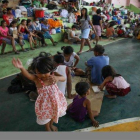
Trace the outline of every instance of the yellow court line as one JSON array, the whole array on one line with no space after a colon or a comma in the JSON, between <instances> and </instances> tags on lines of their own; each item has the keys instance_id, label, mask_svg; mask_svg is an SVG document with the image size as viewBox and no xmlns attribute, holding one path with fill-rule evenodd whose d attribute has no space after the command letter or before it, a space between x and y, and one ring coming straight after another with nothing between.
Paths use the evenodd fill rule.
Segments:
<instances>
[{"instance_id":1,"label":"yellow court line","mask_svg":"<svg viewBox=\"0 0 140 140\"><path fill-rule=\"evenodd\" d=\"M92 127L87 128L78 130L75 130L75 132L88 132L97 131L105 128L114 126L127 123L135 122L139 122L140 121L140 117L134 117L136 118L132 118L120 120L116 121L103 124L101 124L98 128ZM138 127L140 128L140 126ZM140 131L140 129L138 130Z\"/></svg>"}]
</instances>

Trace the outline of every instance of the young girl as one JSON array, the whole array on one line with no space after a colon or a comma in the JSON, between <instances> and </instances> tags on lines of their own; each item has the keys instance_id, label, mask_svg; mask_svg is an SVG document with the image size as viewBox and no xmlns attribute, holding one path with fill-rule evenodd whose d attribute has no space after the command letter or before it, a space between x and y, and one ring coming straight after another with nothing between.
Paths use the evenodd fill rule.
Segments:
<instances>
[{"instance_id":1,"label":"young girl","mask_svg":"<svg viewBox=\"0 0 140 140\"><path fill-rule=\"evenodd\" d=\"M19 35L17 28L17 22L16 21L12 21L10 25L12 27L9 28L9 32L12 37L13 35L13 37L17 43L18 41L20 46L21 46L22 50L22 51L26 52L27 51L23 48L24 44L23 37L22 35Z\"/></svg>"},{"instance_id":2,"label":"young girl","mask_svg":"<svg viewBox=\"0 0 140 140\"><path fill-rule=\"evenodd\" d=\"M67 111L67 112L75 121L82 122L85 120L87 114L88 114L92 122L93 126L98 127L99 125L99 123L93 118L97 116L98 116L98 112L92 111L91 108L91 104L89 100L88 101L87 97L90 93L90 85L88 83L84 82L80 82L76 84L75 89L78 94L73 100L72 104L69 105Z\"/></svg>"},{"instance_id":3,"label":"young girl","mask_svg":"<svg viewBox=\"0 0 140 140\"><path fill-rule=\"evenodd\" d=\"M105 85L107 92L110 94L105 96L107 97L110 98L116 98L118 96L124 96L126 95L131 91L130 84L129 85L121 75L116 73L116 72L112 67L108 65L109 66L105 66L102 70L102 75L104 79L104 81L99 87L102 91Z\"/></svg>"},{"instance_id":4,"label":"young girl","mask_svg":"<svg viewBox=\"0 0 140 140\"><path fill-rule=\"evenodd\" d=\"M27 23L25 19L24 19L20 22L22 23L18 26L18 30L19 34L23 35L24 40L29 40L31 50L34 50L32 43L36 44L35 43L33 37L28 29L26 25Z\"/></svg>"},{"instance_id":5,"label":"young girl","mask_svg":"<svg viewBox=\"0 0 140 140\"><path fill-rule=\"evenodd\" d=\"M72 71L74 71L76 76L86 75L85 74L85 73L82 69L76 68L77 65L80 59L78 55L76 54L71 46L65 46L67 47L62 47L64 59L64 64L69 67L70 67ZM75 62L74 64L74 60L76 60Z\"/></svg>"},{"instance_id":6,"label":"young girl","mask_svg":"<svg viewBox=\"0 0 140 140\"><path fill-rule=\"evenodd\" d=\"M55 83L58 81L64 82L65 80L66 79L62 76L54 72L55 76L53 75L54 65L53 60L49 57L44 56L40 56L35 58L34 58L32 63L31 66L32 71L35 73L34 75L30 74L23 66L21 61L18 58L16 61L15 57L12 61L13 65L17 68L21 70L22 74L28 78L30 80L34 81L36 85L38 92L39 95L36 101L35 106L35 110L37 118L37 123L40 125L45 125L47 131L57 131L57 129L54 125L53 127L53 122L58 123L59 117L61 117L65 115L66 114L67 104L66 100L63 94L58 88L58 87Z\"/></svg>"}]
</instances>

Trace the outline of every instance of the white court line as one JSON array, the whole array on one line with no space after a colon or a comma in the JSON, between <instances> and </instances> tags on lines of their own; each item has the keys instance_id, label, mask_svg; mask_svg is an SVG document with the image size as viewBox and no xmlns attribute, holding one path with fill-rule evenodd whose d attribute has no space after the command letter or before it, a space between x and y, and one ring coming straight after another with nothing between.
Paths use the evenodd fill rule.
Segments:
<instances>
[{"instance_id":1,"label":"white court line","mask_svg":"<svg viewBox=\"0 0 140 140\"><path fill-rule=\"evenodd\" d=\"M136 118L132 118L120 120L108 123L102 124L97 128L93 127L90 127L86 128L73 131L74 132L90 132L95 130L99 130L100 129L109 127L121 124L131 122L140 121L140 117L134 117Z\"/></svg>"},{"instance_id":2,"label":"white court line","mask_svg":"<svg viewBox=\"0 0 140 140\"><path fill-rule=\"evenodd\" d=\"M121 38L115 41L115 39L113 42L109 42L103 45L104 46L118 41L125 39L126 38ZM14 75L19 74L19 71L18 73L14 73L10 75L3 77L0 78L0 80L1 80ZM85 50L83 53L86 52Z\"/></svg>"}]
</instances>

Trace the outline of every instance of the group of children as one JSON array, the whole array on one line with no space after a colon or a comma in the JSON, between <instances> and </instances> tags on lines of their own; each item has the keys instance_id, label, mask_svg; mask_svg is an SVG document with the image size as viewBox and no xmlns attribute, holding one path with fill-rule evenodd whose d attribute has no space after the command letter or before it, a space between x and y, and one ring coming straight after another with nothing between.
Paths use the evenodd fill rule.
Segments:
<instances>
[{"instance_id":1,"label":"group of children","mask_svg":"<svg viewBox=\"0 0 140 140\"><path fill-rule=\"evenodd\" d=\"M76 94L72 94L72 83L71 78L73 74L77 76L85 76L89 78L89 81L95 85L98 85L101 91L105 86L108 93L107 98L115 98L118 96L125 96L131 91L130 86L121 75L116 73L114 69L109 65L109 57L103 54L105 50L104 47L100 45L96 45L94 49L93 48L94 56L85 63L88 70L85 71L81 69L77 68L77 63L78 65L80 59L78 55L74 51L74 49L70 46L65 46L60 49L64 51L62 53L58 52L56 55L52 56L46 53L42 53L38 56L33 59L30 65L30 69L32 72L32 74L23 67L22 62L18 59L13 58L12 62L15 67L21 70L21 73L36 84L38 95L35 105L35 110L37 118L37 123L40 125L45 125L46 131L57 131L57 128L52 123L58 123L59 118L65 115L66 113L70 115L74 120L79 122L83 122L88 115L91 120L93 125L98 128L99 124L94 118L100 114L97 112L93 112L91 109L91 104L87 97L90 93L90 84L86 82L78 82L75 87ZM66 95L69 99L73 99L73 102L67 107ZM90 71L89 75L86 73Z\"/></svg>"}]
</instances>

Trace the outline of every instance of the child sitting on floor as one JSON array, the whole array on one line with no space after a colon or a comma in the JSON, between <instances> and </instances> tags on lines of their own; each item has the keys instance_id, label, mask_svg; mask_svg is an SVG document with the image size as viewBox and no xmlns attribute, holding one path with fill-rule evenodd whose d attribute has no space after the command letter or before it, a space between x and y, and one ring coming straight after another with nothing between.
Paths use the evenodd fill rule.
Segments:
<instances>
[{"instance_id":1,"label":"child sitting on floor","mask_svg":"<svg viewBox=\"0 0 140 140\"><path fill-rule=\"evenodd\" d=\"M93 118L97 116L98 116L98 112L92 111L91 108L91 104L89 100L88 101L87 97L90 93L90 85L88 83L84 82L80 82L76 84L75 89L78 94L73 100L73 101L68 107L67 112L75 121L82 122L84 121L87 115L89 115L90 118L92 122L93 126L98 127L99 125L99 123Z\"/></svg>"},{"instance_id":2,"label":"child sitting on floor","mask_svg":"<svg viewBox=\"0 0 140 140\"><path fill-rule=\"evenodd\" d=\"M40 125L45 125L47 131L57 131L57 127L54 126L53 123L58 123L59 118L65 115L66 113L67 106L67 102L62 92L59 90L57 85L55 84L59 81L64 82L65 80L66 79L62 76L58 74L53 73L54 69L54 63L51 57L43 56L39 56L35 58L34 58L31 65L31 69L34 73L35 74L30 74L23 66L21 61L18 58L16 61L15 57L12 61L13 65L17 68L21 70L22 74L30 80L34 82L35 83L39 94L35 104L35 111L37 118L37 123Z\"/></svg>"},{"instance_id":3,"label":"child sitting on floor","mask_svg":"<svg viewBox=\"0 0 140 140\"><path fill-rule=\"evenodd\" d=\"M129 85L121 75L116 73L116 72L112 67L108 65L109 66L105 66L102 70L102 75L104 79L104 82L99 86L100 90L103 90L104 87L106 87L107 92L110 94L105 96L107 97L110 98L116 98L118 96L124 96L126 95L131 91L130 84Z\"/></svg>"},{"instance_id":4,"label":"child sitting on floor","mask_svg":"<svg viewBox=\"0 0 140 140\"><path fill-rule=\"evenodd\" d=\"M122 26L119 26L118 29L117 33L119 37L124 37L124 29L123 31Z\"/></svg>"},{"instance_id":5,"label":"child sitting on floor","mask_svg":"<svg viewBox=\"0 0 140 140\"><path fill-rule=\"evenodd\" d=\"M68 67L64 65L64 56L60 54L57 54L59 55L55 55L53 58L55 63L56 68L57 67L55 71L56 72L63 76L63 78L64 76L66 80L63 82L59 82L57 83L58 87L62 93L66 96L66 92L67 90L67 95L69 99L71 99L75 97L76 96L71 94L72 89L71 78L71 73Z\"/></svg>"},{"instance_id":6,"label":"child sitting on floor","mask_svg":"<svg viewBox=\"0 0 140 140\"><path fill-rule=\"evenodd\" d=\"M70 43L76 43L81 42L81 40L78 36L77 37L75 32L76 30L76 25L71 26L73 27L68 31L68 39Z\"/></svg>"}]
</instances>

